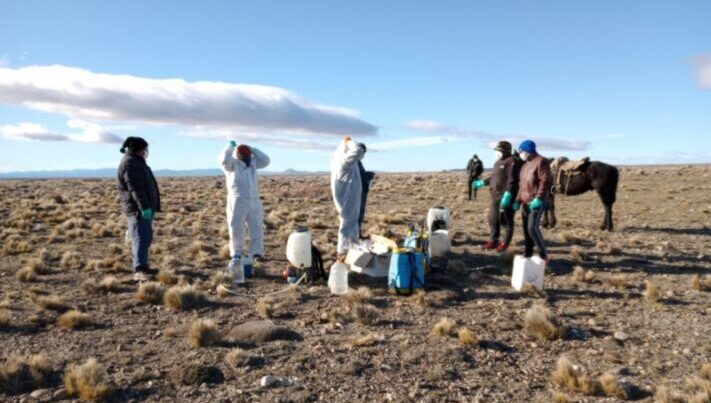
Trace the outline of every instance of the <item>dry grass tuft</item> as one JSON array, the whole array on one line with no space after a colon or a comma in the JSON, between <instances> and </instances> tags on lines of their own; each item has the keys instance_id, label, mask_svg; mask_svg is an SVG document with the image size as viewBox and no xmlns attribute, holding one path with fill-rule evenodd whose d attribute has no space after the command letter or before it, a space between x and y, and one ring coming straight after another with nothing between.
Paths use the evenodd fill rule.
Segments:
<instances>
[{"instance_id":1,"label":"dry grass tuft","mask_svg":"<svg viewBox=\"0 0 711 403\"><path fill-rule=\"evenodd\" d=\"M9 256L27 253L31 251L32 248L28 242L20 240L16 238L6 238L2 251L4 256Z\"/></svg>"},{"instance_id":2,"label":"dry grass tuft","mask_svg":"<svg viewBox=\"0 0 711 403\"><path fill-rule=\"evenodd\" d=\"M465 327L461 327L458 332L458 338L461 344L466 346L479 344L479 340L472 331Z\"/></svg>"},{"instance_id":3,"label":"dry grass tuft","mask_svg":"<svg viewBox=\"0 0 711 403\"><path fill-rule=\"evenodd\" d=\"M349 306L352 306L356 304L367 304L372 302L374 296L370 288L362 286L355 290L351 289L346 295L342 296Z\"/></svg>"},{"instance_id":4,"label":"dry grass tuft","mask_svg":"<svg viewBox=\"0 0 711 403\"><path fill-rule=\"evenodd\" d=\"M47 385L52 373L52 369L47 358L42 355L34 355L29 357L11 356L0 366L0 392L11 395L28 392L48 386Z\"/></svg>"},{"instance_id":5,"label":"dry grass tuft","mask_svg":"<svg viewBox=\"0 0 711 403\"><path fill-rule=\"evenodd\" d=\"M157 280L161 283L165 285L174 285L178 283L178 280L176 276L175 272L169 269L161 269L158 274L157 276Z\"/></svg>"},{"instance_id":6,"label":"dry grass tuft","mask_svg":"<svg viewBox=\"0 0 711 403\"><path fill-rule=\"evenodd\" d=\"M5 308L0 308L0 328L9 327L12 321L12 315L10 311Z\"/></svg>"},{"instance_id":7,"label":"dry grass tuft","mask_svg":"<svg viewBox=\"0 0 711 403\"><path fill-rule=\"evenodd\" d=\"M654 402L659 403L687 403L687 400L681 395L665 386L660 386L656 388L654 396Z\"/></svg>"},{"instance_id":8,"label":"dry grass tuft","mask_svg":"<svg viewBox=\"0 0 711 403\"><path fill-rule=\"evenodd\" d=\"M140 301L149 304L160 304L164 297L165 289L161 283L155 282L143 282L139 287L136 294L136 298Z\"/></svg>"},{"instance_id":9,"label":"dry grass tuft","mask_svg":"<svg viewBox=\"0 0 711 403\"><path fill-rule=\"evenodd\" d=\"M530 283L524 283L520 290L520 294L525 297L536 298L546 298L546 293L542 289L538 289L537 287Z\"/></svg>"},{"instance_id":10,"label":"dry grass tuft","mask_svg":"<svg viewBox=\"0 0 711 403\"><path fill-rule=\"evenodd\" d=\"M692 289L699 291L711 291L711 275L706 275L702 278L698 273L692 277L691 284Z\"/></svg>"},{"instance_id":11,"label":"dry grass tuft","mask_svg":"<svg viewBox=\"0 0 711 403\"><path fill-rule=\"evenodd\" d=\"M617 275L609 275L601 276L601 280L607 285L614 288L621 289L626 288L627 284L627 277L623 274L619 274Z\"/></svg>"},{"instance_id":12,"label":"dry grass tuft","mask_svg":"<svg viewBox=\"0 0 711 403\"><path fill-rule=\"evenodd\" d=\"M586 270L580 266L575 266L572 275L574 281L578 283L591 283L595 278L595 273L591 270Z\"/></svg>"},{"instance_id":13,"label":"dry grass tuft","mask_svg":"<svg viewBox=\"0 0 711 403\"><path fill-rule=\"evenodd\" d=\"M32 301L35 305L44 310L50 310L54 311L63 312L69 309L68 305L58 296L54 295L45 296L33 294L31 296Z\"/></svg>"},{"instance_id":14,"label":"dry grass tuft","mask_svg":"<svg viewBox=\"0 0 711 403\"><path fill-rule=\"evenodd\" d=\"M225 271L218 271L213 274L210 279L210 285L212 289L220 285L227 284L231 284L233 280L233 276Z\"/></svg>"},{"instance_id":15,"label":"dry grass tuft","mask_svg":"<svg viewBox=\"0 0 711 403\"><path fill-rule=\"evenodd\" d=\"M121 290L121 282L114 276L109 275L103 278L98 284L98 288L103 291L108 292L117 292Z\"/></svg>"},{"instance_id":16,"label":"dry grass tuft","mask_svg":"<svg viewBox=\"0 0 711 403\"><path fill-rule=\"evenodd\" d=\"M352 306L351 311L353 317L356 322L363 325L372 325L377 323L379 319L380 315L378 310L374 306L367 304L356 304Z\"/></svg>"},{"instance_id":17,"label":"dry grass tuft","mask_svg":"<svg viewBox=\"0 0 711 403\"><path fill-rule=\"evenodd\" d=\"M190 344L194 347L206 347L219 345L222 341L222 336L213 320L207 319L197 319L192 323L187 336Z\"/></svg>"},{"instance_id":18,"label":"dry grass tuft","mask_svg":"<svg viewBox=\"0 0 711 403\"><path fill-rule=\"evenodd\" d=\"M227 365L232 368L237 368L249 365L252 360L252 355L247 351L243 349L239 348L232 348L226 355L224 360Z\"/></svg>"},{"instance_id":19,"label":"dry grass tuft","mask_svg":"<svg viewBox=\"0 0 711 403\"><path fill-rule=\"evenodd\" d=\"M559 319L547 308L541 305L536 305L527 311L524 317L525 328L528 333L541 341L561 339L564 338L567 331L567 327L561 323Z\"/></svg>"},{"instance_id":20,"label":"dry grass tuft","mask_svg":"<svg viewBox=\"0 0 711 403\"><path fill-rule=\"evenodd\" d=\"M435 324L432 329L431 334L435 336L440 337L449 336L453 334L456 327L456 322L444 316L440 321Z\"/></svg>"},{"instance_id":21,"label":"dry grass tuft","mask_svg":"<svg viewBox=\"0 0 711 403\"><path fill-rule=\"evenodd\" d=\"M106 398L112 390L112 387L106 379L106 373L104 368L98 364L96 358L89 358L83 365L72 365L65 371L64 378L64 384L69 396L75 396L84 401L100 401Z\"/></svg>"},{"instance_id":22,"label":"dry grass tuft","mask_svg":"<svg viewBox=\"0 0 711 403\"><path fill-rule=\"evenodd\" d=\"M259 315L264 318L273 318L277 309L278 304L276 298L272 296L266 296L259 299L256 306L256 309Z\"/></svg>"},{"instance_id":23,"label":"dry grass tuft","mask_svg":"<svg viewBox=\"0 0 711 403\"><path fill-rule=\"evenodd\" d=\"M569 403L571 402L569 398L564 394L559 392L556 392L553 397L553 399L552 399L554 403Z\"/></svg>"},{"instance_id":24,"label":"dry grass tuft","mask_svg":"<svg viewBox=\"0 0 711 403\"><path fill-rule=\"evenodd\" d=\"M164 301L165 305L172 309L177 311L195 309L205 305L208 301L204 293L201 292L191 285L187 285L183 286L174 286L167 290L164 295Z\"/></svg>"},{"instance_id":25,"label":"dry grass tuft","mask_svg":"<svg viewBox=\"0 0 711 403\"><path fill-rule=\"evenodd\" d=\"M426 291L419 289L421 290L416 290L408 299L414 303L417 307L424 308L428 306L428 301L426 297L427 294Z\"/></svg>"},{"instance_id":26,"label":"dry grass tuft","mask_svg":"<svg viewBox=\"0 0 711 403\"><path fill-rule=\"evenodd\" d=\"M570 254L571 260L574 264L579 265L583 263L584 259L584 253L581 249L577 247L573 247L572 249L571 247Z\"/></svg>"},{"instance_id":27,"label":"dry grass tuft","mask_svg":"<svg viewBox=\"0 0 711 403\"><path fill-rule=\"evenodd\" d=\"M37 277L37 273L32 266L26 266L17 271L15 274L16 279L21 282L32 282L36 281Z\"/></svg>"},{"instance_id":28,"label":"dry grass tuft","mask_svg":"<svg viewBox=\"0 0 711 403\"><path fill-rule=\"evenodd\" d=\"M706 363L702 365L701 372L701 376L705 379L711 381L711 363Z\"/></svg>"},{"instance_id":29,"label":"dry grass tuft","mask_svg":"<svg viewBox=\"0 0 711 403\"><path fill-rule=\"evenodd\" d=\"M556 384L572 392L582 393L586 395L596 395L600 389L599 383L591 379L587 376L579 365L575 364L566 356L561 356L557 362L556 368L552 374L552 381Z\"/></svg>"},{"instance_id":30,"label":"dry grass tuft","mask_svg":"<svg viewBox=\"0 0 711 403\"><path fill-rule=\"evenodd\" d=\"M376 333L370 333L359 337L350 342L350 345L355 348L366 347L370 347L375 345L385 340L384 335Z\"/></svg>"},{"instance_id":31,"label":"dry grass tuft","mask_svg":"<svg viewBox=\"0 0 711 403\"><path fill-rule=\"evenodd\" d=\"M218 257L223 260L228 260L231 258L230 253L230 249L229 245L224 245L220 248Z\"/></svg>"},{"instance_id":32,"label":"dry grass tuft","mask_svg":"<svg viewBox=\"0 0 711 403\"><path fill-rule=\"evenodd\" d=\"M57 324L63 328L75 330L76 329L82 329L92 325L93 322L91 316L85 313L75 310L70 310L59 316L57 320Z\"/></svg>"},{"instance_id":33,"label":"dry grass tuft","mask_svg":"<svg viewBox=\"0 0 711 403\"><path fill-rule=\"evenodd\" d=\"M618 380L614 373L605 373L599 377L599 383L602 390L606 396L610 397L614 397L622 400L626 400L630 398L630 392L628 387L624 384Z\"/></svg>"},{"instance_id":34,"label":"dry grass tuft","mask_svg":"<svg viewBox=\"0 0 711 403\"><path fill-rule=\"evenodd\" d=\"M85 264L83 259L79 253L75 251L66 251L62 256L60 262L60 268L74 270L78 270L83 268Z\"/></svg>"},{"instance_id":35,"label":"dry grass tuft","mask_svg":"<svg viewBox=\"0 0 711 403\"><path fill-rule=\"evenodd\" d=\"M657 284L650 280L648 280L645 287L644 296L645 300L651 303L658 303L661 299L661 292Z\"/></svg>"}]
</instances>

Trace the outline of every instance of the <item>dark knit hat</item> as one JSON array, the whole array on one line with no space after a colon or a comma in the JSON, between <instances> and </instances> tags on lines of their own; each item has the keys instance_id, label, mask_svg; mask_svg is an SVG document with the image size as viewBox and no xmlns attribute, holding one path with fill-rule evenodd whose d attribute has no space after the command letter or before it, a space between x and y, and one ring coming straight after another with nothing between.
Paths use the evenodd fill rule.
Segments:
<instances>
[{"instance_id":1,"label":"dark knit hat","mask_svg":"<svg viewBox=\"0 0 711 403\"><path fill-rule=\"evenodd\" d=\"M534 141L530 140L524 140L519 146L518 148L519 152L524 152L533 153L533 154L537 153L536 149L536 145Z\"/></svg>"},{"instance_id":2,"label":"dark knit hat","mask_svg":"<svg viewBox=\"0 0 711 403\"><path fill-rule=\"evenodd\" d=\"M138 152L142 151L148 148L148 143L143 138L139 137L127 137L124 142L120 151L121 153L132 152L130 153Z\"/></svg>"},{"instance_id":3,"label":"dark knit hat","mask_svg":"<svg viewBox=\"0 0 711 403\"><path fill-rule=\"evenodd\" d=\"M512 146L510 142L506 141L499 141L496 145L494 149L495 151L499 151L503 153L505 155L511 155L512 150Z\"/></svg>"}]
</instances>

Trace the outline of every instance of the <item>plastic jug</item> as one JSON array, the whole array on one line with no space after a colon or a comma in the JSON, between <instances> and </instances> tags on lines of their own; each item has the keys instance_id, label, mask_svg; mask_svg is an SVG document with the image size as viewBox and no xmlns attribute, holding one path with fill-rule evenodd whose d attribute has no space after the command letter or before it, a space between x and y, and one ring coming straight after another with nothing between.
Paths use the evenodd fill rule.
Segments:
<instances>
[{"instance_id":1,"label":"plastic jug","mask_svg":"<svg viewBox=\"0 0 711 403\"><path fill-rule=\"evenodd\" d=\"M286 250L286 256L290 264L298 268L312 267L312 261L311 250L312 246L311 241L311 234L307 228L303 227L299 227L289 235Z\"/></svg>"},{"instance_id":2,"label":"plastic jug","mask_svg":"<svg viewBox=\"0 0 711 403\"><path fill-rule=\"evenodd\" d=\"M252 257L248 255L244 255L241 259L245 278L251 278L253 274L253 261Z\"/></svg>"},{"instance_id":3,"label":"plastic jug","mask_svg":"<svg viewBox=\"0 0 711 403\"><path fill-rule=\"evenodd\" d=\"M451 246L451 242L447 230L436 230L430 235L429 244L429 256L436 258L445 256L450 250Z\"/></svg>"},{"instance_id":4,"label":"plastic jug","mask_svg":"<svg viewBox=\"0 0 711 403\"><path fill-rule=\"evenodd\" d=\"M529 258L520 255L516 255L514 259L511 283L513 288L520 291L524 285L524 284L529 283L538 289L542 289L543 285L545 268L545 264L544 260L537 256Z\"/></svg>"},{"instance_id":5,"label":"plastic jug","mask_svg":"<svg viewBox=\"0 0 711 403\"><path fill-rule=\"evenodd\" d=\"M245 276L244 269L242 263L240 259L232 259L228 266L228 271L233 277L233 283L238 284L245 283Z\"/></svg>"},{"instance_id":6,"label":"plastic jug","mask_svg":"<svg viewBox=\"0 0 711 403\"><path fill-rule=\"evenodd\" d=\"M427 217L427 227L430 232L431 233L437 230L445 229L449 229L450 225L450 211L448 208L440 206L436 206L431 208L428 212Z\"/></svg>"},{"instance_id":7,"label":"plastic jug","mask_svg":"<svg viewBox=\"0 0 711 403\"><path fill-rule=\"evenodd\" d=\"M332 294L341 295L348 293L348 267L343 263L338 263L338 262L331 266L329 273L328 284L330 290Z\"/></svg>"}]
</instances>

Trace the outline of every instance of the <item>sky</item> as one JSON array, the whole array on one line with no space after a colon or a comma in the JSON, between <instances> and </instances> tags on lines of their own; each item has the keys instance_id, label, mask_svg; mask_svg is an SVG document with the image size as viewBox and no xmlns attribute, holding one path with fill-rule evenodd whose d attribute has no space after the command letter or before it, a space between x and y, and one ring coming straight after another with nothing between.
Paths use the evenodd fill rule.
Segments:
<instances>
[{"instance_id":1,"label":"sky","mask_svg":"<svg viewBox=\"0 0 711 403\"><path fill-rule=\"evenodd\" d=\"M114 167L119 163L121 140L128 136L142 136L150 143L149 164L155 169L218 168L217 157L230 139L262 149L272 158L271 170L328 170L329 155L346 134L368 145L365 167L377 171L429 171L464 168L472 154L477 153L488 168L494 161L493 143L506 138L516 145L526 137L537 142L543 156L587 157L618 164L711 163L711 2L705 0L677 2L649 0L549 1L265 1L16 1L0 0L0 172Z\"/></svg>"}]
</instances>

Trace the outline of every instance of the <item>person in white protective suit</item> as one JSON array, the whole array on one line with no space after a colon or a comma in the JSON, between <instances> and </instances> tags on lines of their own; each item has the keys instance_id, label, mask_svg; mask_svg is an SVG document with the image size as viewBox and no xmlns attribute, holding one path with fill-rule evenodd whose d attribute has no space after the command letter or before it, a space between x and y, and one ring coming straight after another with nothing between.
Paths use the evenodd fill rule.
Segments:
<instances>
[{"instance_id":1,"label":"person in white protective suit","mask_svg":"<svg viewBox=\"0 0 711 403\"><path fill-rule=\"evenodd\" d=\"M230 241L230 254L233 260L241 260L245 236L245 222L249 231L250 241L249 252L255 262L263 256L263 209L259 194L256 170L269 166L270 160L268 156L256 148L245 145L237 145L235 141L231 141L220 157L221 166L226 178L227 196L227 203L226 210Z\"/></svg>"},{"instance_id":2,"label":"person in white protective suit","mask_svg":"<svg viewBox=\"0 0 711 403\"><path fill-rule=\"evenodd\" d=\"M365 147L347 136L331 156L330 164L331 172L331 189L336 209L339 215L340 221L338 236L337 254L340 261L344 260L349 248L358 243L360 235L359 228L359 218L363 190L358 163L364 157Z\"/></svg>"}]
</instances>

